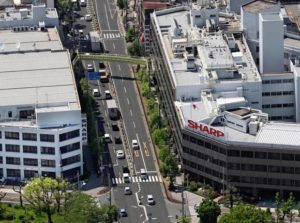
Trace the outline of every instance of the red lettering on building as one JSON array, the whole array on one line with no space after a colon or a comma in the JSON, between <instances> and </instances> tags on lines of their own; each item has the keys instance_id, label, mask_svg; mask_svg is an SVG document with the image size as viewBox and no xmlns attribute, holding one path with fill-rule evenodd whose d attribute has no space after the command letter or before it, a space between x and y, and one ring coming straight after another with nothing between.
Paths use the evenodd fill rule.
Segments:
<instances>
[{"instance_id":1,"label":"red lettering on building","mask_svg":"<svg viewBox=\"0 0 300 223\"><path fill-rule=\"evenodd\" d=\"M188 120L188 127L193 128L191 129L195 129L201 132L205 132L210 135L212 135L216 137L224 137L224 133L221 131L214 128L208 126L201 123L198 123L191 120Z\"/></svg>"}]
</instances>

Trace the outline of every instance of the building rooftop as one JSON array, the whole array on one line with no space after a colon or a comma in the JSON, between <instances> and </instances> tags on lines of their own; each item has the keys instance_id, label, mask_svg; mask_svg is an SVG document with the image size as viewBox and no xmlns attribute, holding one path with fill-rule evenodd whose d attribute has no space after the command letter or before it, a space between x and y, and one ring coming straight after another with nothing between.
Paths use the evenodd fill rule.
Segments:
<instances>
[{"instance_id":1,"label":"building rooftop","mask_svg":"<svg viewBox=\"0 0 300 223\"><path fill-rule=\"evenodd\" d=\"M78 99L76 86L68 52L64 50L61 43L56 29L49 29L45 32L34 31L22 32L13 32L10 30L4 30L0 31L0 46L1 50L0 55L0 107L5 106L14 106L37 105L44 105L53 106L70 104L72 108L76 107L76 109L80 108L80 104Z\"/></svg>"},{"instance_id":2,"label":"building rooftop","mask_svg":"<svg viewBox=\"0 0 300 223\"><path fill-rule=\"evenodd\" d=\"M257 13L261 11L262 10L264 10L272 7L277 4L276 1L270 1L260 0L257 0L253 1L249 3L242 6L244 11L250 12L253 13Z\"/></svg>"}]
</instances>

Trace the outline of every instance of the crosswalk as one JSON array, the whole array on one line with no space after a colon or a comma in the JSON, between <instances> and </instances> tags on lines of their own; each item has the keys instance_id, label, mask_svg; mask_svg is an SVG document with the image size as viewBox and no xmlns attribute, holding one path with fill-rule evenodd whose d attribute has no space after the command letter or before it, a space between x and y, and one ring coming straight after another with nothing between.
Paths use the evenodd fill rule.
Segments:
<instances>
[{"instance_id":1,"label":"crosswalk","mask_svg":"<svg viewBox=\"0 0 300 223\"><path fill-rule=\"evenodd\" d=\"M123 36L119 33L103 33L102 36L103 39L111 39L120 38Z\"/></svg>"},{"instance_id":2,"label":"crosswalk","mask_svg":"<svg viewBox=\"0 0 300 223\"><path fill-rule=\"evenodd\" d=\"M136 176L134 177L128 177L130 178L130 182L132 183L136 183L140 182L141 183L162 182L162 180L160 176L148 176L148 178L146 179L141 179L141 177L140 176ZM117 178L111 178L112 184L123 184L124 182L123 178L119 177L115 177Z\"/></svg>"}]
</instances>

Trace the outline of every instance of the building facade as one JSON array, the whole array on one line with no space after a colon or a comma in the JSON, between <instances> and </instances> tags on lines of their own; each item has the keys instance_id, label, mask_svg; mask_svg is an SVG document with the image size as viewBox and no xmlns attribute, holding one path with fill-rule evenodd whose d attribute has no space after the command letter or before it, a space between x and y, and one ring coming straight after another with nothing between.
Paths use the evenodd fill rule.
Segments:
<instances>
[{"instance_id":1,"label":"building facade","mask_svg":"<svg viewBox=\"0 0 300 223\"><path fill-rule=\"evenodd\" d=\"M218 27L218 11L214 6L204 7L196 5L189 7L183 6L154 12L151 16L151 34L153 58L153 63L158 84L160 100L169 122L183 166L184 171L189 174L190 179L200 180L211 185L220 190L230 185L256 195L265 190L274 191L299 191L300 157L299 142L300 124L292 123L297 117L285 117L286 122L276 122L272 114L266 112L274 103L269 101L269 108L265 107L267 101L262 97L273 94L273 88L276 84L285 85L285 89L281 91L281 97L291 97L292 105L284 100L281 103L277 121L288 115L290 108L295 116L294 110L298 99L297 88L297 82L299 68L296 61L290 61L291 71L285 74L281 73L271 75L265 74L260 74L243 33L222 32Z\"/></svg>"},{"instance_id":2,"label":"building facade","mask_svg":"<svg viewBox=\"0 0 300 223\"><path fill-rule=\"evenodd\" d=\"M9 179L28 179L35 176L44 176L70 178L76 177L83 174L82 139L82 122L81 109L75 82L72 66L69 54L63 47L56 28L50 28L43 31L25 30L21 31L1 30L0 35L1 48L0 57L0 151L0 176Z\"/></svg>"}]
</instances>

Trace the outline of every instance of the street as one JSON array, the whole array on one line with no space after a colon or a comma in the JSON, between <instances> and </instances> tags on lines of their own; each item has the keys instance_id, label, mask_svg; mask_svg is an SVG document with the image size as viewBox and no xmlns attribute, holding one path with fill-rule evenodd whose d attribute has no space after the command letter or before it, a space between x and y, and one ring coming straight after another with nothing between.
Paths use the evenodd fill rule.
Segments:
<instances>
[{"instance_id":1,"label":"street","mask_svg":"<svg viewBox=\"0 0 300 223\"><path fill-rule=\"evenodd\" d=\"M109 63L111 75L110 83L102 83L98 80L89 80L89 84L91 88L98 89L100 93L100 97L96 97L98 111L97 112L98 135L110 134L111 142L105 144L103 155L103 161L102 165L104 169L102 173L107 181L107 185L111 186L112 190L108 198L111 197L110 202L120 208L125 208L128 213L128 217L121 218L119 222L170 222L164 196L162 190L161 177L155 165L156 160L152 146L151 141L134 77L128 64L115 62ZM114 2L103 0L93 2L89 0L86 8L82 8L81 15L86 13L93 14L95 11L98 21L89 22L79 19L73 26L84 27L83 31L86 36L91 30L96 28L94 24L98 23L100 27L100 33L105 50L112 54L126 54L126 46L122 32L119 29L117 9ZM121 117L119 121L114 121L110 120L107 109L105 93L108 89L111 92L113 99L116 99L120 111ZM128 166L130 170L130 183L124 183L122 166ZM117 159L116 154L116 150L124 150L127 159ZM99 61L85 61L85 67L88 62L93 64L95 71L99 70ZM140 147L138 150L132 150L131 145L132 140L137 140ZM140 174L140 169L145 169L148 175L148 179L142 180ZM147 205L147 195L152 195L155 201L154 205ZM132 195L124 195L124 190L125 186L129 186L132 191ZM111 123L117 123L119 127L119 131L112 131ZM115 136L120 136L123 144L115 144ZM92 5L94 3L94 11Z\"/></svg>"}]
</instances>

